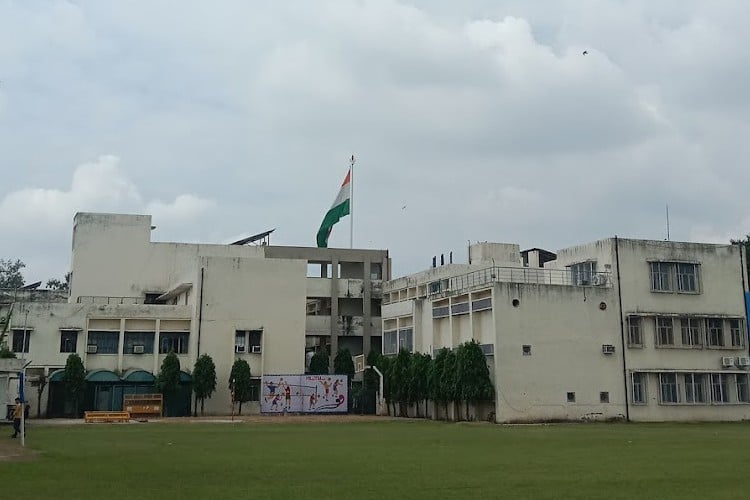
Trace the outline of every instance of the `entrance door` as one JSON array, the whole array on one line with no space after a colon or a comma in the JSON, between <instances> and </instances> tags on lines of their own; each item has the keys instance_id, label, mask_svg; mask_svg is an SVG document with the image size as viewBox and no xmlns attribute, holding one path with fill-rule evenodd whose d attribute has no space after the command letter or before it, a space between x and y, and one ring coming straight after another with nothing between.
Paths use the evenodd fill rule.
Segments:
<instances>
[{"instance_id":1,"label":"entrance door","mask_svg":"<svg viewBox=\"0 0 750 500\"><path fill-rule=\"evenodd\" d=\"M101 386L97 388L96 399L95 406L97 411L112 411L112 388L108 386Z\"/></svg>"}]
</instances>

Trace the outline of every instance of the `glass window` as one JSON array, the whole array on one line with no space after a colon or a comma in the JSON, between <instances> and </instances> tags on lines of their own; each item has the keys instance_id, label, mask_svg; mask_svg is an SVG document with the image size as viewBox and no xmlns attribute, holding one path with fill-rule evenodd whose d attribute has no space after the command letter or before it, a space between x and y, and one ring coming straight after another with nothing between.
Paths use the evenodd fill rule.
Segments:
<instances>
[{"instance_id":1,"label":"glass window","mask_svg":"<svg viewBox=\"0 0 750 500\"><path fill-rule=\"evenodd\" d=\"M698 267L696 264L688 263L677 263L676 265L678 292L697 292L698 290L697 285L698 281L697 277L698 273Z\"/></svg>"},{"instance_id":2,"label":"glass window","mask_svg":"<svg viewBox=\"0 0 750 500\"><path fill-rule=\"evenodd\" d=\"M235 352L239 353L246 352L246 333L243 329L243 331L236 331L235 338Z\"/></svg>"},{"instance_id":3,"label":"glass window","mask_svg":"<svg viewBox=\"0 0 750 500\"><path fill-rule=\"evenodd\" d=\"M12 351L16 353L28 353L30 344L31 330L27 329L13 329L12 334Z\"/></svg>"},{"instance_id":4,"label":"glass window","mask_svg":"<svg viewBox=\"0 0 750 500\"><path fill-rule=\"evenodd\" d=\"M674 345L673 317L656 317L656 344L660 346L670 345Z\"/></svg>"},{"instance_id":5,"label":"glass window","mask_svg":"<svg viewBox=\"0 0 750 500\"><path fill-rule=\"evenodd\" d=\"M643 346L643 341L642 318L637 316L629 316L627 320L628 326L628 346Z\"/></svg>"},{"instance_id":6,"label":"glass window","mask_svg":"<svg viewBox=\"0 0 750 500\"><path fill-rule=\"evenodd\" d=\"M587 261L569 266L571 281L573 285L591 285L594 275L595 277L597 265L595 261Z\"/></svg>"},{"instance_id":7,"label":"glass window","mask_svg":"<svg viewBox=\"0 0 750 500\"><path fill-rule=\"evenodd\" d=\"M88 345L92 346L96 346L96 354L118 354L119 332L105 331L88 331Z\"/></svg>"},{"instance_id":8,"label":"glass window","mask_svg":"<svg viewBox=\"0 0 750 500\"><path fill-rule=\"evenodd\" d=\"M729 403L728 380L728 374L711 374L711 385L712 403Z\"/></svg>"},{"instance_id":9,"label":"glass window","mask_svg":"<svg viewBox=\"0 0 750 500\"><path fill-rule=\"evenodd\" d=\"M691 373L684 375L685 389L685 401L688 403L706 403L706 397L704 383L704 374L695 374Z\"/></svg>"},{"instance_id":10,"label":"glass window","mask_svg":"<svg viewBox=\"0 0 750 500\"><path fill-rule=\"evenodd\" d=\"M743 326L743 321L740 319L730 319L729 321L730 333L732 341L732 346L737 347L744 347L745 343L745 334Z\"/></svg>"},{"instance_id":11,"label":"glass window","mask_svg":"<svg viewBox=\"0 0 750 500\"><path fill-rule=\"evenodd\" d=\"M61 330L60 351L62 353L75 353L77 349L77 341L78 331L72 330Z\"/></svg>"},{"instance_id":12,"label":"glass window","mask_svg":"<svg viewBox=\"0 0 750 500\"><path fill-rule=\"evenodd\" d=\"M676 378L676 374L672 373L660 373L660 399L661 403L678 403L678 394Z\"/></svg>"},{"instance_id":13,"label":"glass window","mask_svg":"<svg viewBox=\"0 0 750 500\"><path fill-rule=\"evenodd\" d=\"M248 333L248 344L250 352L257 352L261 349L262 343L262 336L263 330L249 330Z\"/></svg>"},{"instance_id":14,"label":"glass window","mask_svg":"<svg viewBox=\"0 0 750 500\"><path fill-rule=\"evenodd\" d=\"M159 353L166 354L173 351L176 354L188 354L188 348L189 332L160 332L159 343Z\"/></svg>"},{"instance_id":15,"label":"glass window","mask_svg":"<svg viewBox=\"0 0 750 500\"><path fill-rule=\"evenodd\" d=\"M413 328L406 328L399 330L398 341L399 347L398 345L399 350L405 350L411 352L413 351Z\"/></svg>"},{"instance_id":16,"label":"glass window","mask_svg":"<svg viewBox=\"0 0 750 500\"><path fill-rule=\"evenodd\" d=\"M123 354L153 354L154 350L154 332L125 332L124 337Z\"/></svg>"},{"instance_id":17,"label":"glass window","mask_svg":"<svg viewBox=\"0 0 750 500\"><path fill-rule=\"evenodd\" d=\"M398 350L398 334L397 330L392 330L390 331L385 331L383 334L383 354L386 355L397 354Z\"/></svg>"},{"instance_id":18,"label":"glass window","mask_svg":"<svg viewBox=\"0 0 750 500\"><path fill-rule=\"evenodd\" d=\"M717 347L724 346L723 320L720 318L710 318L706 320L706 329L707 345Z\"/></svg>"},{"instance_id":19,"label":"glass window","mask_svg":"<svg viewBox=\"0 0 750 500\"><path fill-rule=\"evenodd\" d=\"M737 397L739 402L746 403L750 403L750 386L748 383L748 374L736 374L735 377L736 377Z\"/></svg>"},{"instance_id":20,"label":"glass window","mask_svg":"<svg viewBox=\"0 0 750 500\"><path fill-rule=\"evenodd\" d=\"M631 383L632 391L632 402L635 404L646 404L646 374L637 372L631 374L632 385Z\"/></svg>"},{"instance_id":21,"label":"glass window","mask_svg":"<svg viewBox=\"0 0 750 500\"><path fill-rule=\"evenodd\" d=\"M701 327L702 321L696 318L684 317L680 320L681 327L682 345L687 346L694 347L702 345L702 338Z\"/></svg>"},{"instance_id":22,"label":"glass window","mask_svg":"<svg viewBox=\"0 0 750 500\"><path fill-rule=\"evenodd\" d=\"M653 291L672 291L671 274L671 264L663 262L650 262L651 278L651 287Z\"/></svg>"}]
</instances>

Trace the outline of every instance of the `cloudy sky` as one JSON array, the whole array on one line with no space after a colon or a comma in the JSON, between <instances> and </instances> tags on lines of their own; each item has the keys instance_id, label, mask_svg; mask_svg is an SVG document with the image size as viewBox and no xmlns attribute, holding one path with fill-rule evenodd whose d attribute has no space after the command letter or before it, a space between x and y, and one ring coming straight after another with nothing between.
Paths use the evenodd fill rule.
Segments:
<instances>
[{"instance_id":1,"label":"cloudy sky","mask_svg":"<svg viewBox=\"0 0 750 500\"><path fill-rule=\"evenodd\" d=\"M353 153L358 159L355 175L355 246L390 249L396 276L428 267L432 255L453 251L458 260L465 260L467 241L490 240L555 249L612 235L664 239L666 203L670 207L672 239L719 242L750 232L749 184L750 38L748 1L491 0L257 1L106 1L0 0L0 232L3 236L0 257L25 260L27 281L63 276L68 267L73 214L78 210L153 214L155 241L223 242L276 227L272 244L314 245L318 225L335 196ZM348 246L348 220L334 229L330 246Z\"/></svg>"}]
</instances>

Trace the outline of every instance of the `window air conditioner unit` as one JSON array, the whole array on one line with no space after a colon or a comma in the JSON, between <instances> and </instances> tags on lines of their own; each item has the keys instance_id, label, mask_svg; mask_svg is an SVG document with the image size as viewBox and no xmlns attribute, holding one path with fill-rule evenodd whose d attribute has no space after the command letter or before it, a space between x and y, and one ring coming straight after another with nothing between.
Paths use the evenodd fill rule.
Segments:
<instances>
[{"instance_id":1,"label":"window air conditioner unit","mask_svg":"<svg viewBox=\"0 0 750 500\"><path fill-rule=\"evenodd\" d=\"M606 344L602 345L602 353L606 355L610 355L615 353L615 346L613 345Z\"/></svg>"},{"instance_id":2,"label":"window air conditioner unit","mask_svg":"<svg viewBox=\"0 0 750 500\"><path fill-rule=\"evenodd\" d=\"M738 357L737 360L737 366L740 367L746 368L750 367L750 357Z\"/></svg>"},{"instance_id":3,"label":"window air conditioner unit","mask_svg":"<svg viewBox=\"0 0 750 500\"><path fill-rule=\"evenodd\" d=\"M236 344L235 349L235 353L244 353L245 351L245 346L237 346Z\"/></svg>"},{"instance_id":4,"label":"window air conditioner unit","mask_svg":"<svg viewBox=\"0 0 750 500\"><path fill-rule=\"evenodd\" d=\"M251 352L257 354L258 354L262 352L262 347L258 345L255 345L251 347Z\"/></svg>"},{"instance_id":5,"label":"window air conditioner unit","mask_svg":"<svg viewBox=\"0 0 750 500\"><path fill-rule=\"evenodd\" d=\"M734 357L722 357L721 359L723 368L724 367L731 367L735 366L735 362Z\"/></svg>"},{"instance_id":6,"label":"window air conditioner unit","mask_svg":"<svg viewBox=\"0 0 750 500\"><path fill-rule=\"evenodd\" d=\"M594 275L592 279L592 284L596 286L603 286L607 284L607 279L606 275Z\"/></svg>"},{"instance_id":7,"label":"window air conditioner unit","mask_svg":"<svg viewBox=\"0 0 750 500\"><path fill-rule=\"evenodd\" d=\"M145 346L143 345L134 345L133 348L133 353L136 354L143 354L145 351Z\"/></svg>"},{"instance_id":8,"label":"window air conditioner unit","mask_svg":"<svg viewBox=\"0 0 750 500\"><path fill-rule=\"evenodd\" d=\"M87 349L86 352L90 354L96 354L97 352L97 345L87 345Z\"/></svg>"}]
</instances>

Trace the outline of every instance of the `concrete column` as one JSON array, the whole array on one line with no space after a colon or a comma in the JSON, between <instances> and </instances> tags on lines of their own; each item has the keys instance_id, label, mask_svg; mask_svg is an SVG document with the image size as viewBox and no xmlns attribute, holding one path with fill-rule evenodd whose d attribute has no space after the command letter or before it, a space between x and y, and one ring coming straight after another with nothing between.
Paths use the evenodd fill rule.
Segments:
<instances>
[{"instance_id":1,"label":"concrete column","mask_svg":"<svg viewBox=\"0 0 750 500\"><path fill-rule=\"evenodd\" d=\"M125 318L120 318L120 330L118 346L118 362L117 367L118 373L122 374L123 366L123 359L124 341L125 325L126 321Z\"/></svg>"},{"instance_id":2,"label":"concrete column","mask_svg":"<svg viewBox=\"0 0 750 500\"><path fill-rule=\"evenodd\" d=\"M159 357L160 335L160 319L157 318L155 325L154 341L153 358L154 359L153 366L153 374L156 375L158 374L159 365L158 363Z\"/></svg>"},{"instance_id":3,"label":"concrete column","mask_svg":"<svg viewBox=\"0 0 750 500\"><path fill-rule=\"evenodd\" d=\"M371 349L372 318L371 301L372 295L371 272L371 260L366 257L363 266L364 275L363 278L363 335L362 343L363 347L363 353L366 357Z\"/></svg>"},{"instance_id":4,"label":"concrete column","mask_svg":"<svg viewBox=\"0 0 750 500\"><path fill-rule=\"evenodd\" d=\"M338 291L339 265L338 257L333 257L331 264L331 320L331 355L329 358L329 369L333 372L333 361L338 349L338 336L340 332L338 324L339 314Z\"/></svg>"}]
</instances>

